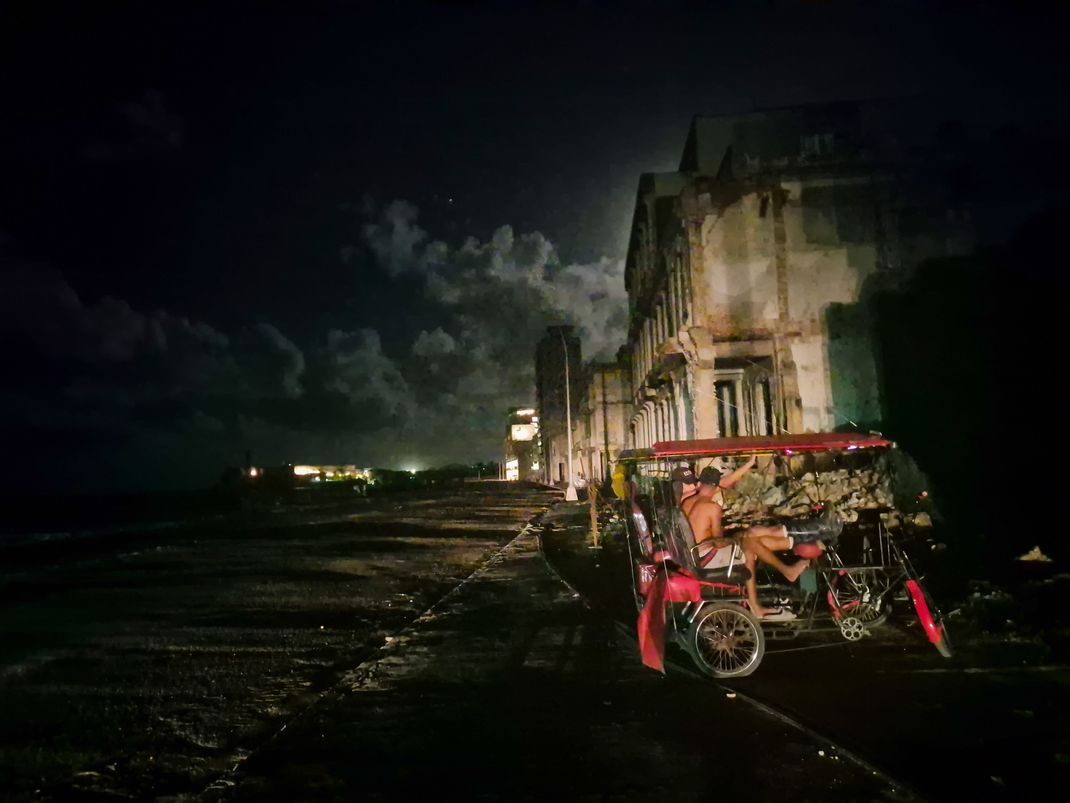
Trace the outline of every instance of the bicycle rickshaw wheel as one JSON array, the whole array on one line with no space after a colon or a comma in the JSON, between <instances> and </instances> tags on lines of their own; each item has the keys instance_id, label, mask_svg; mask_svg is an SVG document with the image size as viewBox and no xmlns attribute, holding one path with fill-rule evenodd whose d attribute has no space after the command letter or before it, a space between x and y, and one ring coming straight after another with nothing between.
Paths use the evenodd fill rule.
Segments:
<instances>
[{"instance_id":1,"label":"bicycle rickshaw wheel","mask_svg":"<svg viewBox=\"0 0 1070 803\"><path fill-rule=\"evenodd\" d=\"M765 637L758 619L740 605L726 602L712 602L703 607L686 634L687 646L696 665L706 674L716 678L744 677L753 673L761 663L765 649Z\"/></svg>"},{"instance_id":2,"label":"bicycle rickshaw wheel","mask_svg":"<svg viewBox=\"0 0 1070 803\"><path fill-rule=\"evenodd\" d=\"M827 600L831 611L834 607L843 616L853 616L859 619L866 627L879 627L885 624L891 615L891 602L886 598L890 593L887 589L876 595L879 601L879 605L863 602L861 594L849 586L841 587L842 575L833 575L828 581L830 594Z\"/></svg>"},{"instance_id":3,"label":"bicycle rickshaw wheel","mask_svg":"<svg viewBox=\"0 0 1070 803\"><path fill-rule=\"evenodd\" d=\"M921 625L928 639L943 657L949 658L953 656L946 624L940 612L928 591L916 579L908 579L906 583L907 590L913 602Z\"/></svg>"}]
</instances>

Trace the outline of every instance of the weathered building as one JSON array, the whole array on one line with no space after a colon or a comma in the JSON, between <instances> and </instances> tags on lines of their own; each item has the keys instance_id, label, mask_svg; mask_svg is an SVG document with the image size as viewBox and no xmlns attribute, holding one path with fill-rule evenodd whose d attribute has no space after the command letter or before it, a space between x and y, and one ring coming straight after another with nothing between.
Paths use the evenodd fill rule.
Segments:
<instances>
[{"instance_id":1,"label":"weathered building","mask_svg":"<svg viewBox=\"0 0 1070 803\"><path fill-rule=\"evenodd\" d=\"M542 479L542 462L539 418L534 408L514 408L509 414L504 443L503 479L513 481L517 480Z\"/></svg>"},{"instance_id":2,"label":"weathered building","mask_svg":"<svg viewBox=\"0 0 1070 803\"><path fill-rule=\"evenodd\" d=\"M576 449L580 457L584 476L599 483L606 480L612 472L613 462L621 450L627 447L627 432L632 406L627 364L619 363L590 363L586 370L587 378L581 414L581 426L577 428Z\"/></svg>"},{"instance_id":3,"label":"weathered building","mask_svg":"<svg viewBox=\"0 0 1070 803\"><path fill-rule=\"evenodd\" d=\"M678 172L641 176L625 269L631 319L626 352L631 362L630 444L641 447L659 440L831 430L847 425L873 425L882 419L882 405L867 302L875 292L900 283L922 259L964 252L972 244L970 223L936 176L926 174L916 135L907 149L897 132L917 134L883 105L833 104L719 117L699 117L693 120Z\"/></svg>"},{"instance_id":4,"label":"weathered building","mask_svg":"<svg viewBox=\"0 0 1070 803\"><path fill-rule=\"evenodd\" d=\"M563 487L569 485L569 443L567 423L571 417L574 432L579 422L585 384L583 376L581 344L570 325L548 327L547 332L537 345L535 354L537 411L540 422L543 478L545 482ZM573 459L573 473L577 472L581 466ZM568 397L569 407L565 406Z\"/></svg>"}]
</instances>

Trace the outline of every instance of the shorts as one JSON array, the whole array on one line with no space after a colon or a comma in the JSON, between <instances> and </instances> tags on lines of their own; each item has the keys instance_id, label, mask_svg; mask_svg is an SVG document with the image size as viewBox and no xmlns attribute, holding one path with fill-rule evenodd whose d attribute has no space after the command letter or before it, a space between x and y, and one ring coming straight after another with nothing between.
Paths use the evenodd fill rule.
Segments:
<instances>
[{"instance_id":1,"label":"shorts","mask_svg":"<svg viewBox=\"0 0 1070 803\"><path fill-rule=\"evenodd\" d=\"M703 540L697 545L696 554L699 565L703 567L709 567L723 563L727 561L727 555L731 554L735 541L729 537L722 536Z\"/></svg>"}]
</instances>

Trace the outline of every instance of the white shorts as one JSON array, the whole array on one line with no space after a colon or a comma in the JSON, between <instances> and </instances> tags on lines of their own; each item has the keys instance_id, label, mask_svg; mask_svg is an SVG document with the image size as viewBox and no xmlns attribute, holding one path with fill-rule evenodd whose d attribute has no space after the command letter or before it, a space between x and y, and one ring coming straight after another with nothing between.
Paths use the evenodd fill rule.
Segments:
<instances>
[{"instance_id":1,"label":"white shorts","mask_svg":"<svg viewBox=\"0 0 1070 803\"><path fill-rule=\"evenodd\" d=\"M731 563L740 564L745 563L745 558L741 550L734 546L727 546L717 549L713 557L701 568L706 569L715 569L725 567ZM732 559L734 553L736 556L735 560Z\"/></svg>"}]
</instances>

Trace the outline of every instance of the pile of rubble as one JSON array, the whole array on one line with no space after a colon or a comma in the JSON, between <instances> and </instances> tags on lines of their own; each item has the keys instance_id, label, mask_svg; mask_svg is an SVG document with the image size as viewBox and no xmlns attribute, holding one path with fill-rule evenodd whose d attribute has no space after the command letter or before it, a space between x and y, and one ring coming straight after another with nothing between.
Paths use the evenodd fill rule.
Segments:
<instances>
[{"instance_id":1,"label":"pile of rubble","mask_svg":"<svg viewBox=\"0 0 1070 803\"><path fill-rule=\"evenodd\" d=\"M793 518L811 515L814 505L819 504L834 508L847 523L857 521L861 510L880 510L893 512L894 503L889 472L877 468L856 470L843 469L819 472L807 472L797 478L756 472L747 475L731 490L726 493L726 516L729 520L752 521L758 518Z\"/></svg>"}]
</instances>

